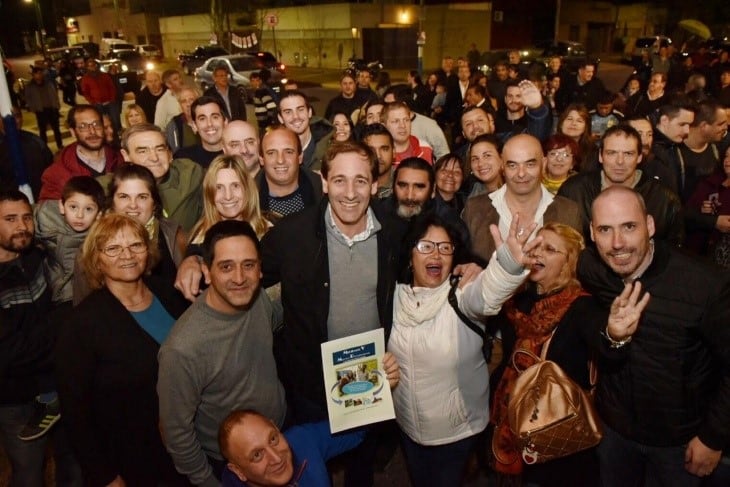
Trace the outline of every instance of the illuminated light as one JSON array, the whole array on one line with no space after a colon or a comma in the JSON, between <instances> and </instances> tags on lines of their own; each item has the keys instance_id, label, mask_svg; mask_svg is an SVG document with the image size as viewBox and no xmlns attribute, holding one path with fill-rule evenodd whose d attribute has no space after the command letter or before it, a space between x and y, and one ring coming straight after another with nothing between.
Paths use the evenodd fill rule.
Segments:
<instances>
[{"instance_id":1,"label":"illuminated light","mask_svg":"<svg viewBox=\"0 0 730 487\"><path fill-rule=\"evenodd\" d=\"M288 79L286 78L282 78L281 80L281 84L284 84L288 83Z\"/></svg>"},{"instance_id":2,"label":"illuminated light","mask_svg":"<svg viewBox=\"0 0 730 487\"><path fill-rule=\"evenodd\" d=\"M150 62L147 62L145 66L146 70L148 70L149 71L154 69L155 67L154 63Z\"/></svg>"},{"instance_id":3,"label":"illuminated light","mask_svg":"<svg viewBox=\"0 0 730 487\"><path fill-rule=\"evenodd\" d=\"M408 11L406 10L402 10L399 15L399 19L400 23L409 23L410 21L410 16Z\"/></svg>"}]
</instances>

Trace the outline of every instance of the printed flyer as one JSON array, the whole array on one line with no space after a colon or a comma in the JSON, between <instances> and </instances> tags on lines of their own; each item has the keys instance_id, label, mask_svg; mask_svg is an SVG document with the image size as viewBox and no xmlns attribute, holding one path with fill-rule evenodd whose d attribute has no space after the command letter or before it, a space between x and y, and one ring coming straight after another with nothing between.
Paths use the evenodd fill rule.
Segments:
<instances>
[{"instance_id":1,"label":"printed flyer","mask_svg":"<svg viewBox=\"0 0 730 487\"><path fill-rule=\"evenodd\" d=\"M383 328L379 328L375 330L327 342L321 344L322 361L325 387L328 394L327 401L331 433L396 418L390 389L382 363L383 356L385 352Z\"/></svg>"}]
</instances>

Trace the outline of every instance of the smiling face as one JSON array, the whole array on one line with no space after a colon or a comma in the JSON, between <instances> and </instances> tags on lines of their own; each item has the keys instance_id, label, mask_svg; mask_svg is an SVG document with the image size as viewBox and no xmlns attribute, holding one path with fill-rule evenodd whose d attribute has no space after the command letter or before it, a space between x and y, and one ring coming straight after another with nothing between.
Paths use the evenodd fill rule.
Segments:
<instances>
[{"instance_id":1,"label":"smiling face","mask_svg":"<svg viewBox=\"0 0 730 487\"><path fill-rule=\"evenodd\" d=\"M340 83L342 96L345 98L352 98L356 90L356 82L352 77L346 76L342 78Z\"/></svg>"},{"instance_id":2,"label":"smiling face","mask_svg":"<svg viewBox=\"0 0 730 487\"><path fill-rule=\"evenodd\" d=\"M254 173L258 170L260 165L259 148L259 139L253 126L246 122L242 121L232 121L225 126L222 137L224 154L229 155L238 155L243 159L246 170L250 173Z\"/></svg>"},{"instance_id":3,"label":"smiling face","mask_svg":"<svg viewBox=\"0 0 730 487\"><path fill-rule=\"evenodd\" d=\"M127 111L126 121L128 127L146 122L146 119L141 109L136 108L132 108Z\"/></svg>"},{"instance_id":4,"label":"smiling face","mask_svg":"<svg viewBox=\"0 0 730 487\"><path fill-rule=\"evenodd\" d=\"M503 169L507 191L517 195L530 195L540 191L543 154L539 141L531 136L527 135L517 135L507 141L502 151Z\"/></svg>"},{"instance_id":5,"label":"smiling face","mask_svg":"<svg viewBox=\"0 0 730 487\"><path fill-rule=\"evenodd\" d=\"M344 114L339 113L334 116L333 125L335 130L334 137L336 141L345 141L349 139L351 135L351 126Z\"/></svg>"},{"instance_id":6,"label":"smiling face","mask_svg":"<svg viewBox=\"0 0 730 487\"><path fill-rule=\"evenodd\" d=\"M309 121L312 116L312 109L308 107L306 101L300 96L288 96L280 100L279 107L279 113L278 117L280 122L300 136L309 131Z\"/></svg>"},{"instance_id":7,"label":"smiling face","mask_svg":"<svg viewBox=\"0 0 730 487\"><path fill-rule=\"evenodd\" d=\"M151 193L145 182L140 179L127 179L119 182L117 189L113 197L113 207L112 209L115 213L124 214L144 225L151 219L154 213L155 207L154 201Z\"/></svg>"},{"instance_id":8,"label":"smiling face","mask_svg":"<svg viewBox=\"0 0 730 487\"><path fill-rule=\"evenodd\" d=\"M443 199L450 199L460 188L463 182L464 176L460 165L457 160L453 159L443 165L436 173L436 186L439 192L443 196L447 196Z\"/></svg>"},{"instance_id":9,"label":"smiling face","mask_svg":"<svg viewBox=\"0 0 730 487\"><path fill-rule=\"evenodd\" d=\"M216 189L214 201L215 206L222 219L226 220L239 219L243 212L246 203L243 184L235 171L229 168L222 168L216 173L215 189Z\"/></svg>"},{"instance_id":10,"label":"smiling face","mask_svg":"<svg viewBox=\"0 0 730 487\"><path fill-rule=\"evenodd\" d=\"M66 222L75 232L82 232L87 230L97 218L99 214L99 207L92 197L82 193L73 193L64 201L59 200L59 212L63 215Z\"/></svg>"},{"instance_id":11,"label":"smiling face","mask_svg":"<svg viewBox=\"0 0 730 487\"><path fill-rule=\"evenodd\" d=\"M548 151L546 158L546 172L549 178L557 180L565 179L573 167L574 163L574 156L568 146L560 148L556 148Z\"/></svg>"},{"instance_id":12,"label":"smiling face","mask_svg":"<svg viewBox=\"0 0 730 487\"><path fill-rule=\"evenodd\" d=\"M226 120L218 104L214 103L210 103L197 106L194 116L194 124L195 132L200 135L203 147L207 150L215 151L220 149L223 129L226 124Z\"/></svg>"},{"instance_id":13,"label":"smiling face","mask_svg":"<svg viewBox=\"0 0 730 487\"><path fill-rule=\"evenodd\" d=\"M343 234L352 237L365 230L367 222L367 212L371 196L377 194L377 181L373 181L369 160L366 155L355 152L338 153L330 162L326 179L323 178L323 190L327 195L335 223Z\"/></svg>"},{"instance_id":14,"label":"smiling face","mask_svg":"<svg viewBox=\"0 0 730 487\"><path fill-rule=\"evenodd\" d=\"M470 153L470 163L471 171L478 180L488 186L499 179L502 161L496 147L492 144L487 142L480 142L472 146Z\"/></svg>"},{"instance_id":15,"label":"smiling face","mask_svg":"<svg viewBox=\"0 0 730 487\"><path fill-rule=\"evenodd\" d=\"M462 131L466 139L471 142L478 136L484 134L489 134L494 132L494 123L493 118L483 110L479 109L474 109L467 112L461 118Z\"/></svg>"},{"instance_id":16,"label":"smiling face","mask_svg":"<svg viewBox=\"0 0 730 487\"><path fill-rule=\"evenodd\" d=\"M234 236L221 239L215 243L213 259L210 266L203 264L202 268L205 280L209 286L206 298L207 304L217 311L229 314L238 313L248 308L254 299L258 290L262 276L259 256L254 243L247 236Z\"/></svg>"},{"instance_id":17,"label":"smiling face","mask_svg":"<svg viewBox=\"0 0 730 487\"><path fill-rule=\"evenodd\" d=\"M411 252L411 263L413 274L413 287L421 287L434 288L439 286L447 279L451 272L453 264L453 255L445 255L440 252L438 248L434 248L430 253L425 254L420 252L415 247ZM453 244L446 230L442 227L430 226L425 234L421 237L420 241L426 241L438 244L445 242Z\"/></svg>"},{"instance_id":18,"label":"smiling face","mask_svg":"<svg viewBox=\"0 0 730 487\"><path fill-rule=\"evenodd\" d=\"M231 429L229 439L229 466L239 479L248 485L265 486L285 486L292 479L294 472L293 457L291 449L283 434L269 421L256 415L247 415L242 423L236 425Z\"/></svg>"},{"instance_id":19,"label":"smiling face","mask_svg":"<svg viewBox=\"0 0 730 487\"><path fill-rule=\"evenodd\" d=\"M163 135L157 131L138 132L127 139L127 150L123 149L121 151L125 161L143 166L150 170L156 179L161 179L168 173L172 159L172 155L170 151Z\"/></svg>"},{"instance_id":20,"label":"smiling face","mask_svg":"<svg viewBox=\"0 0 730 487\"><path fill-rule=\"evenodd\" d=\"M13 259L17 257L17 253L29 247L33 241L34 231L34 222L32 209L30 205L24 201L2 201L0 204L0 262L5 262Z\"/></svg>"},{"instance_id":21,"label":"smiling face","mask_svg":"<svg viewBox=\"0 0 730 487\"><path fill-rule=\"evenodd\" d=\"M640 266L644 261L649 251L651 237L656 233L653 218L642 210L636 195L627 191L619 193L607 193L599 196L594 202L592 210L591 236L602 259L616 274L623 278L631 276Z\"/></svg>"},{"instance_id":22,"label":"smiling face","mask_svg":"<svg viewBox=\"0 0 730 487\"><path fill-rule=\"evenodd\" d=\"M284 196L292 193L298 187L299 167L302 161L303 155L298 152L297 135L288 130L272 130L264 136L262 143L263 167L270 191L273 195Z\"/></svg>"},{"instance_id":23,"label":"smiling face","mask_svg":"<svg viewBox=\"0 0 730 487\"><path fill-rule=\"evenodd\" d=\"M76 128L70 128L71 133L75 136L79 145L88 150L95 151L101 149L104 142L103 131L103 120L95 110L84 110L76 111L74 115L75 124Z\"/></svg>"},{"instance_id":24,"label":"smiling face","mask_svg":"<svg viewBox=\"0 0 730 487\"><path fill-rule=\"evenodd\" d=\"M130 283L138 281L144 275L148 257L148 253L146 245L143 238L137 234L132 228L128 227L120 230L99 249L96 251L100 252L98 261L99 265L99 269L104 277L107 288L112 283ZM105 249L111 252L116 247L122 247L121 253L114 257L108 256L104 251ZM144 247L144 250L138 253L133 252L129 247L139 247L141 243Z\"/></svg>"},{"instance_id":25,"label":"smiling face","mask_svg":"<svg viewBox=\"0 0 730 487\"><path fill-rule=\"evenodd\" d=\"M517 113L523 110L524 106L522 102L522 93L521 89L517 86L508 86L505 97L505 104L508 111L512 113Z\"/></svg>"}]
</instances>

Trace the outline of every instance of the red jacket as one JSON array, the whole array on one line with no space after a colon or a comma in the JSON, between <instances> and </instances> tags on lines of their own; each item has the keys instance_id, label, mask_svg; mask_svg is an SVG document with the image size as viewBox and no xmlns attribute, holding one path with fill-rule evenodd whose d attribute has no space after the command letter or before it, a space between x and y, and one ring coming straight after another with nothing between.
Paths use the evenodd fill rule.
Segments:
<instances>
[{"instance_id":1,"label":"red jacket","mask_svg":"<svg viewBox=\"0 0 730 487\"><path fill-rule=\"evenodd\" d=\"M61 199L63 187L70 178L76 176L93 176L91 170L85 165L79 162L76 152L78 144L76 142L67 146L58 153L54 161L43 173L41 179L42 185L39 200L52 199ZM106 160L105 173L108 173L114 170L116 166L124 162L120 152L108 146L104 146L105 156Z\"/></svg>"},{"instance_id":2,"label":"red jacket","mask_svg":"<svg viewBox=\"0 0 730 487\"><path fill-rule=\"evenodd\" d=\"M101 104L111 102L116 99L116 88L110 75L100 72L98 75L87 74L82 77L81 82L81 93L87 100L91 104Z\"/></svg>"},{"instance_id":3,"label":"red jacket","mask_svg":"<svg viewBox=\"0 0 730 487\"><path fill-rule=\"evenodd\" d=\"M426 160L429 164L433 165L433 150L431 146L425 142L422 141L415 136L411 135L409 138L409 146L407 150L399 153L397 151L394 155L393 165L396 166L404 159L412 157L418 157Z\"/></svg>"}]
</instances>

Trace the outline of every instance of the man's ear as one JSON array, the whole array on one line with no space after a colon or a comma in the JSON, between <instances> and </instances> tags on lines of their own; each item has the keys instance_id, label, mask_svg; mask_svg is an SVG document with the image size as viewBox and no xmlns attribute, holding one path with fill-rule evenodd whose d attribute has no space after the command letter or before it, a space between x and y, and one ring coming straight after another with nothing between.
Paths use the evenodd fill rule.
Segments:
<instances>
[{"instance_id":1,"label":"man's ear","mask_svg":"<svg viewBox=\"0 0 730 487\"><path fill-rule=\"evenodd\" d=\"M242 482L246 482L247 481L247 477L245 476L243 472L238 466L234 464L229 462L227 466Z\"/></svg>"},{"instance_id":2,"label":"man's ear","mask_svg":"<svg viewBox=\"0 0 730 487\"><path fill-rule=\"evenodd\" d=\"M120 153L121 153L125 162L132 162L129 154L123 147L121 150L120 148Z\"/></svg>"},{"instance_id":3,"label":"man's ear","mask_svg":"<svg viewBox=\"0 0 730 487\"><path fill-rule=\"evenodd\" d=\"M595 242L594 229L593 230L592 220L589 225L590 232L590 236L592 241Z\"/></svg>"}]
</instances>

